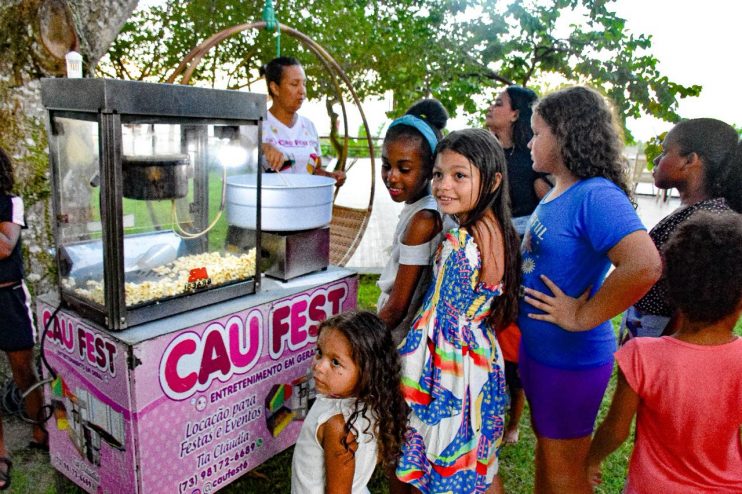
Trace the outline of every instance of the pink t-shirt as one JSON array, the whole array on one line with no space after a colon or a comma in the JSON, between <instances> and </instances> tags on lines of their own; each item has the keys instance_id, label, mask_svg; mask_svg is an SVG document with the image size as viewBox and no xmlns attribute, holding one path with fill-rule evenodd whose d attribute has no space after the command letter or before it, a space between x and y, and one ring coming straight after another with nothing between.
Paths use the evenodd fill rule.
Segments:
<instances>
[{"instance_id":1,"label":"pink t-shirt","mask_svg":"<svg viewBox=\"0 0 742 494\"><path fill-rule=\"evenodd\" d=\"M629 467L627 493L742 493L742 441L740 437L742 422L742 337L724 345L704 346L687 343L670 337L656 338L634 338L616 352L616 360L629 385L640 397L637 414L636 441Z\"/></svg>"}]
</instances>

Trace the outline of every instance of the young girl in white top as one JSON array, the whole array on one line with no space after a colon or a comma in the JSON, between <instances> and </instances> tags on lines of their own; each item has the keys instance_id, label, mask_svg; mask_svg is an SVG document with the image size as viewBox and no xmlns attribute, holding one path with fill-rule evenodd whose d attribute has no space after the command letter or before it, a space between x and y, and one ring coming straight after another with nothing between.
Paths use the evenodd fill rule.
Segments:
<instances>
[{"instance_id":1,"label":"young girl in white top","mask_svg":"<svg viewBox=\"0 0 742 494\"><path fill-rule=\"evenodd\" d=\"M413 105L406 114L392 122L385 136L382 151L382 163L381 176L393 201L405 203L394 233L389 259L378 281L381 292L377 305L379 315L390 330L395 344L401 341L409 329L431 279L432 259L440 242L441 220L435 200L431 194L431 180L434 152L448 118L445 108L436 99L424 99Z\"/></svg>"},{"instance_id":2,"label":"young girl in white top","mask_svg":"<svg viewBox=\"0 0 742 494\"><path fill-rule=\"evenodd\" d=\"M317 398L305 420L294 450L292 465L292 494L329 492L346 493L368 493L367 485L378 462L387 468L396 463L407 424L408 408L399 390L400 380L400 361L388 331L376 315L369 312L348 312L327 320L320 325L316 356L312 364L317 393Z\"/></svg>"}]
</instances>

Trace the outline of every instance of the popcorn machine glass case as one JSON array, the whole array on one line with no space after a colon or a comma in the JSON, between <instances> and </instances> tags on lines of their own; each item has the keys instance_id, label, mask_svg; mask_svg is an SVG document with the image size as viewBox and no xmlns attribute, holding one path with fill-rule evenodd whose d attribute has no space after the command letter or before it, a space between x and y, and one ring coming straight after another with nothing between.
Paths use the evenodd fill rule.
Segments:
<instances>
[{"instance_id":1,"label":"popcorn machine glass case","mask_svg":"<svg viewBox=\"0 0 742 494\"><path fill-rule=\"evenodd\" d=\"M225 243L228 226L224 212L227 179L233 175L254 175L259 185L260 122L265 118L266 101L264 95L187 86L98 79L42 79L42 101L47 110L53 189L53 206L61 300L84 316L114 331L228 299L254 293L259 275L255 255L260 243L260 188L255 189L255 233L237 246Z\"/></svg>"}]
</instances>

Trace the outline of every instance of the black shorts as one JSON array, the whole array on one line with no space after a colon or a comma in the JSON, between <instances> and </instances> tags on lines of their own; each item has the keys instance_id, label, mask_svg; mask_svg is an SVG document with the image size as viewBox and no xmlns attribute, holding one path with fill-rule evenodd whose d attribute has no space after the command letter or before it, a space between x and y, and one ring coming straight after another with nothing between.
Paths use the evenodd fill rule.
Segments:
<instances>
[{"instance_id":1,"label":"black shorts","mask_svg":"<svg viewBox=\"0 0 742 494\"><path fill-rule=\"evenodd\" d=\"M505 360L505 371L506 383L510 392L524 388L523 387L520 379L518 367L518 363Z\"/></svg>"},{"instance_id":2,"label":"black shorts","mask_svg":"<svg viewBox=\"0 0 742 494\"><path fill-rule=\"evenodd\" d=\"M7 352L31 349L34 345L34 336L32 314L26 289L24 283L20 282L14 285L0 288L0 311L3 321L0 327L0 349Z\"/></svg>"}]
</instances>

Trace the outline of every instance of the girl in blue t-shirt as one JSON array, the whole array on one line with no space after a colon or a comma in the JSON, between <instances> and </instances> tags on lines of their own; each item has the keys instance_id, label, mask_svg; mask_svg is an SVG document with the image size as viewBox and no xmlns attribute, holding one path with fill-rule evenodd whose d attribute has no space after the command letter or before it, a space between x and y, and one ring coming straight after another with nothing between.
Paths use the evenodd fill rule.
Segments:
<instances>
[{"instance_id":1,"label":"girl in blue t-shirt","mask_svg":"<svg viewBox=\"0 0 742 494\"><path fill-rule=\"evenodd\" d=\"M604 98L596 91L583 87L572 87L550 94L536 104L531 122L534 135L529 145L535 171L552 174L555 186L542 200L532 215L521 248L524 297L520 305L518 324L522 332L519 367L537 438L535 492L592 493L586 474L586 458L597 413L611 374L616 343L610 320L640 298L660 276L661 266L659 255L630 202L630 192L621 151L621 142L613 114ZM616 268L606 277L612 263Z\"/></svg>"}]
</instances>

